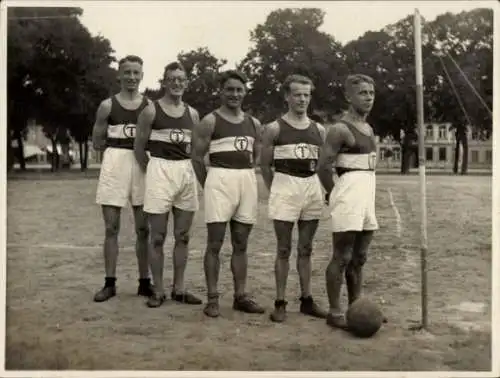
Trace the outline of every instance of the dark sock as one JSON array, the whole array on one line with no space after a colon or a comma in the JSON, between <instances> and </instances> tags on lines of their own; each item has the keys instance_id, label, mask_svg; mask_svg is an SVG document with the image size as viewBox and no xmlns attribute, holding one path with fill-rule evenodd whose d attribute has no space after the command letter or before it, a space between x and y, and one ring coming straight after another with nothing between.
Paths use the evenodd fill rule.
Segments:
<instances>
[{"instance_id":1,"label":"dark sock","mask_svg":"<svg viewBox=\"0 0 500 378\"><path fill-rule=\"evenodd\" d=\"M139 286L142 287L149 287L150 283L150 278L140 278L139 281Z\"/></svg>"},{"instance_id":2,"label":"dark sock","mask_svg":"<svg viewBox=\"0 0 500 378\"><path fill-rule=\"evenodd\" d=\"M112 277L105 277L105 287L115 287L116 278Z\"/></svg>"}]
</instances>

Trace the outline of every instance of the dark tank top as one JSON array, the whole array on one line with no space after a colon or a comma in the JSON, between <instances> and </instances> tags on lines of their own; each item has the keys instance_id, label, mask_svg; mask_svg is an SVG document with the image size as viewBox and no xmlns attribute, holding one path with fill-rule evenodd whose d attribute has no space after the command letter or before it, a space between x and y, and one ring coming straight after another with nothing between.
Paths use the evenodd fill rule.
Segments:
<instances>
[{"instance_id":1,"label":"dark tank top","mask_svg":"<svg viewBox=\"0 0 500 378\"><path fill-rule=\"evenodd\" d=\"M284 119L280 118L277 122L279 126L279 132L274 145L274 163L275 171L286 174L299 177L308 177L315 174L319 153L319 149L323 142L319 129L316 123L311 121L309 126L304 129L298 129L287 123Z\"/></svg>"},{"instance_id":2,"label":"dark tank top","mask_svg":"<svg viewBox=\"0 0 500 378\"><path fill-rule=\"evenodd\" d=\"M346 146L342 147L337 156L335 167L337 174L340 176L347 172L354 171L375 171L377 155L375 138L371 135L366 135L362 133L352 124L344 120L340 120L340 122L346 125L354 137L355 141L354 146Z\"/></svg>"},{"instance_id":3,"label":"dark tank top","mask_svg":"<svg viewBox=\"0 0 500 378\"><path fill-rule=\"evenodd\" d=\"M216 112L213 112L215 119L215 123L209 148L209 155L210 165L214 167L234 169L248 169L253 168L254 164L253 157L254 150L253 146L257 136L256 126L251 116L245 113L243 121L237 124L227 121Z\"/></svg>"},{"instance_id":4,"label":"dark tank top","mask_svg":"<svg viewBox=\"0 0 500 378\"><path fill-rule=\"evenodd\" d=\"M190 159L192 130L194 125L190 112L189 106L185 103L185 111L181 117L172 117L165 113L157 101L154 102L155 110L155 117L152 125L152 129L149 141L149 148L151 156L169 160L181 160Z\"/></svg>"},{"instance_id":5,"label":"dark tank top","mask_svg":"<svg viewBox=\"0 0 500 378\"><path fill-rule=\"evenodd\" d=\"M138 108L131 110L125 109L119 102L115 95L111 99L111 110L107 119L108 125L107 132L106 145L107 147L127 149L133 150L134 141L136 129L137 120L140 113L148 104L148 99L144 95L142 101Z\"/></svg>"}]
</instances>

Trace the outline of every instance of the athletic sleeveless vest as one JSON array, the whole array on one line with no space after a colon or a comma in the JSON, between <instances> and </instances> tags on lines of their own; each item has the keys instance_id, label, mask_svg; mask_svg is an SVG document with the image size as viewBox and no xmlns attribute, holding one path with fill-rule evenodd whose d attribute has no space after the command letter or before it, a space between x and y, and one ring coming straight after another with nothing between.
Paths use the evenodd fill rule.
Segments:
<instances>
[{"instance_id":1,"label":"athletic sleeveless vest","mask_svg":"<svg viewBox=\"0 0 500 378\"><path fill-rule=\"evenodd\" d=\"M274 163L275 171L286 174L299 177L308 177L315 174L319 153L319 149L323 142L319 129L316 123L312 121L306 129L300 130L293 127L281 118L277 120L279 127L279 133L274 148Z\"/></svg>"},{"instance_id":2,"label":"athletic sleeveless vest","mask_svg":"<svg viewBox=\"0 0 500 378\"><path fill-rule=\"evenodd\" d=\"M155 110L155 117L153 123L148 145L151 156L171 160L179 160L190 159L192 130L193 126L193 122L187 103L185 106L185 110L182 116L177 118L172 117L165 113L157 101L154 102Z\"/></svg>"},{"instance_id":3,"label":"athletic sleeveless vest","mask_svg":"<svg viewBox=\"0 0 500 378\"><path fill-rule=\"evenodd\" d=\"M108 123L106 146L108 147L128 149L133 150L137 119L140 113L148 104L146 97L144 95L142 101L138 108L131 110L125 109L119 102L115 95L111 99L111 110L107 119Z\"/></svg>"},{"instance_id":4,"label":"athletic sleeveless vest","mask_svg":"<svg viewBox=\"0 0 500 378\"><path fill-rule=\"evenodd\" d=\"M342 120L340 122L344 123L349 129L353 135L356 143L351 147L346 146L342 147L337 157L335 166L337 174L340 176L345 173L351 171L375 171L377 161L376 144L374 137L363 134L352 124L346 121Z\"/></svg>"},{"instance_id":5,"label":"athletic sleeveless vest","mask_svg":"<svg viewBox=\"0 0 500 378\"><path fill-rule=\"evenodd\" d=\"M209 148L209 158L211 166L215 167L235 169L246 169L253 168L253 148L257 133L256 127L252 119L249 115L245 114L244 119L241 123L237 124L231 123L226 120L216 112L213 112L215 119L215 124Z\"/></svg>"}]
</instances>

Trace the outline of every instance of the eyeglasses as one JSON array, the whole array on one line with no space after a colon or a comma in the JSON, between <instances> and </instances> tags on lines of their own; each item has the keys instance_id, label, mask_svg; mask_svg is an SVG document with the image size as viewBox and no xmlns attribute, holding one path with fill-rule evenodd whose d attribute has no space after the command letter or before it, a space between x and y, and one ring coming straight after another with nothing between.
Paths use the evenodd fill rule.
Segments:
<instances>
[{"instance_id":1,"label":"eyeglasses","mask_svg":"<svg viewBox=\"0 0 500 378\"><path fill-rule=\"evenodd\" d=\"M169 83L181 83L181 84L186 82L188 80L185 78L181 78L177 77L171 78L173 77L169 77L165 80Z\"/></svg>"}]
</instances>

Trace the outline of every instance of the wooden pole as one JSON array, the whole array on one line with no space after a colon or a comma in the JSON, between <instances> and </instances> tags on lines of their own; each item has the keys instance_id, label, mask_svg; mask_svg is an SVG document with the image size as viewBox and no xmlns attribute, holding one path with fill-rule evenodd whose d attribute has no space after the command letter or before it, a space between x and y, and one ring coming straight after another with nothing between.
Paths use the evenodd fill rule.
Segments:
<instances>
[{"instance_id":1,"label":"wooden pole","mask_svg":"<svg viewBox=\"0 0 500 378\"><path fill-rule=\"evenodd\" d=\"M428 305L427 282L427 218L426 195L426 174L425 135L423 96L422 50L421 25L420 15L418 9L415 9L414 24L414 38L415 54L416 76L416 95L417 113L418 135L419 166L420 196L420 205L421 213L420 225L421 237L420 241L421 265L421 313L422 319L421 328L427 329L428 325Z\"/></svg>"}]
</instances>

